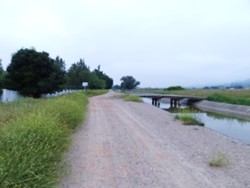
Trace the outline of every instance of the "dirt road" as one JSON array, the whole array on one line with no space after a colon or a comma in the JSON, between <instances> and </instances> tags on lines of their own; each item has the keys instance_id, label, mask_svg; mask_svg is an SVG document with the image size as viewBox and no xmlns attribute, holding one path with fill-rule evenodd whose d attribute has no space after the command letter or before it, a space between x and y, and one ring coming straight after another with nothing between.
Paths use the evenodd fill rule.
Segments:
<instances>
[{"instance_id":1,"label":"dirt road","mask_svg":"<svg viewBox=\"0 0 250 188\"><path fill-rule=\"evenodd\" d=\"M115 93L111 92L105 95L91 98L89 104L87 121L76 133L73 138L73 144L67 155L67 158L72 169L68 175L62 181L59 187L78 188L109 188L113 187L136 188L145 187L184 188L219 188L231 188L250 187L250 147L214 132L203 127L185 126L174 120L174 117L170 114L150 105L122 101ZM223 152L230 162L227 166L219 168L211 167L207 163L217 152Z\"/></svg>"}]
</instances>

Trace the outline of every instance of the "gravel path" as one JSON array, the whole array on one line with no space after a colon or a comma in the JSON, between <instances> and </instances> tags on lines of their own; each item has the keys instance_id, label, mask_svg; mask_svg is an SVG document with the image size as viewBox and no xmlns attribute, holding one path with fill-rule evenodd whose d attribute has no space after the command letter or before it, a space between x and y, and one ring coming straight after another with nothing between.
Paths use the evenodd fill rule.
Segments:
<instances>
[{"instance_id":1,"label":"gravel path","mask_svg":"<svg viewBox=\"0 0 250 188\"><path fill-rule=\"evenodd\" d=\"M241 188L250 187L250 147L239 142L203 127L188 126L184 126L177 122L172 115L157 108L143 103L123 102L114 92L107 93L109 94L91 98L88 109L88 117L86 123L77 131L73 137L73 143L66 157L72 169L68 175L63 178L59 187L70 188L113 188L111 187L132 188L148 187L179 188ZM218 168L209 166L208 161L219 152L223 152L230 162L227 166Z\"/></svg>"}]
</instances>

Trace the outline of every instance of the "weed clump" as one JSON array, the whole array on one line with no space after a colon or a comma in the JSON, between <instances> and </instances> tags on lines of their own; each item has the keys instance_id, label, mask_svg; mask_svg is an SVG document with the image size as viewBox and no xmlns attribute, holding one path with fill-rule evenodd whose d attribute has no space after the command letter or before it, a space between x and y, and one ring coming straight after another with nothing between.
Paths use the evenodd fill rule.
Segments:
<instances>
[{"instance_id":1,"label":"weed clump","mask_svg":"<svg viewBox=\"0 0 250 188\"><path fill-rule=\"evenodd\" d=\"M209 161L209 165L212 167L218 167L227 166L229 164L229 160L228 159L224 153L218 152L220 153L217 153L214 157L214 158Z\"/></svg>"}]
</instances>

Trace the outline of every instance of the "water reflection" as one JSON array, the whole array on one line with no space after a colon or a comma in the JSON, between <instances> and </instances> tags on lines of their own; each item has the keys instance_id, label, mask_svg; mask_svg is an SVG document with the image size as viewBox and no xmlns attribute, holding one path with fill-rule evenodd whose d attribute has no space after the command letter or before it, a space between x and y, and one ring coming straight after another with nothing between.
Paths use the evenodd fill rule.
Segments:
<instances>
[{"instance_id":1,"label":"water reflection","mask_svg":"<svg viewBox=\"0 0 250 188\"><path fill-rule=\"evenodd\" d=\"M245 120L244 121L240 119L230 117L230 118L225 116L224 118L215 114L210 113L206 113L202 112L204 113L196 113L196 114L201 120L205 125L205 127L215 130L221 133L230 137L235 138L243 142L243 143L250 144L250 122Z\"/></svg>"},{"instance_id":2,"label":"water reflection","mask_svg":"<svg viewBox=\"0 0 250 188\"><path fill-rule=\"evenodd\" d=\"M240 123L242 124L247 123L250 121L246 119L232 117L228 115L227 117L227 115L223 115L215 113L210 112L206 112L207 115L212 118L220 120L226 120L231 121L229 120L233 121L236 120Z\"/></svg>"}]
</instances>

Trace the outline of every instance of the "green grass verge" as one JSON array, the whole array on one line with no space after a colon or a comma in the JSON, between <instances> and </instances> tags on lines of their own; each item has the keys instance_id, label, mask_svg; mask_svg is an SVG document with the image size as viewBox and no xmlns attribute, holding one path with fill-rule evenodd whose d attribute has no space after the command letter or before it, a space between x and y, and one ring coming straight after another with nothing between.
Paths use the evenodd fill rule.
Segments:
<instances>
[{"instance_id":1,"label":"green grass verge","mask_svg":"<svg viewBox=\"0 0 250 188\"><path fill-rule=\"evenodd\" d=\"M141 103L139 102L143 102L141 98L139 96L126 94L123 94L121 95L122 97L125 101L137 102Z\"/></svg>"},{"instance_id":2,"label":"green grass verge","mask_svg":"<svg viewBox=\"0 0 250 188\"><path fill-rule=\"evenodd\" d=\"M87 96L83 93L74 93L50 99L27 99L5 104L1 104L0 117L0 188L19 187L52 187L57 183L59 174L59 167L61 163L63 153L69 145L70 141L69 137L73 131L84 119L87 103Z\"/></svg>"},{"instance_id":3,"label":"green grass verge","mask_svg":"<svg viewBox=\"0 0 250 188\"><path fill-rule=\"evenodd\" d=\"M187 114L179 114L174 117L178 120L179 120L185 125L193 125L204 126L204 123L203 123L197 119L197 118Z\"/></svg>"},{"instance_id":4,"label":"green grass verge","mask_svg":"<svg viewBox=\"0 0 250 188\"><path fill-rule=\"evenodd\" d=\"M211 101L224 102L232 104L245 105L249 105L250 107L250 97L245 95L233 95L229 93L225 94L219 93L215 93L210 95L209 95L207 99Z\"/></svg>"}]
</instances>

